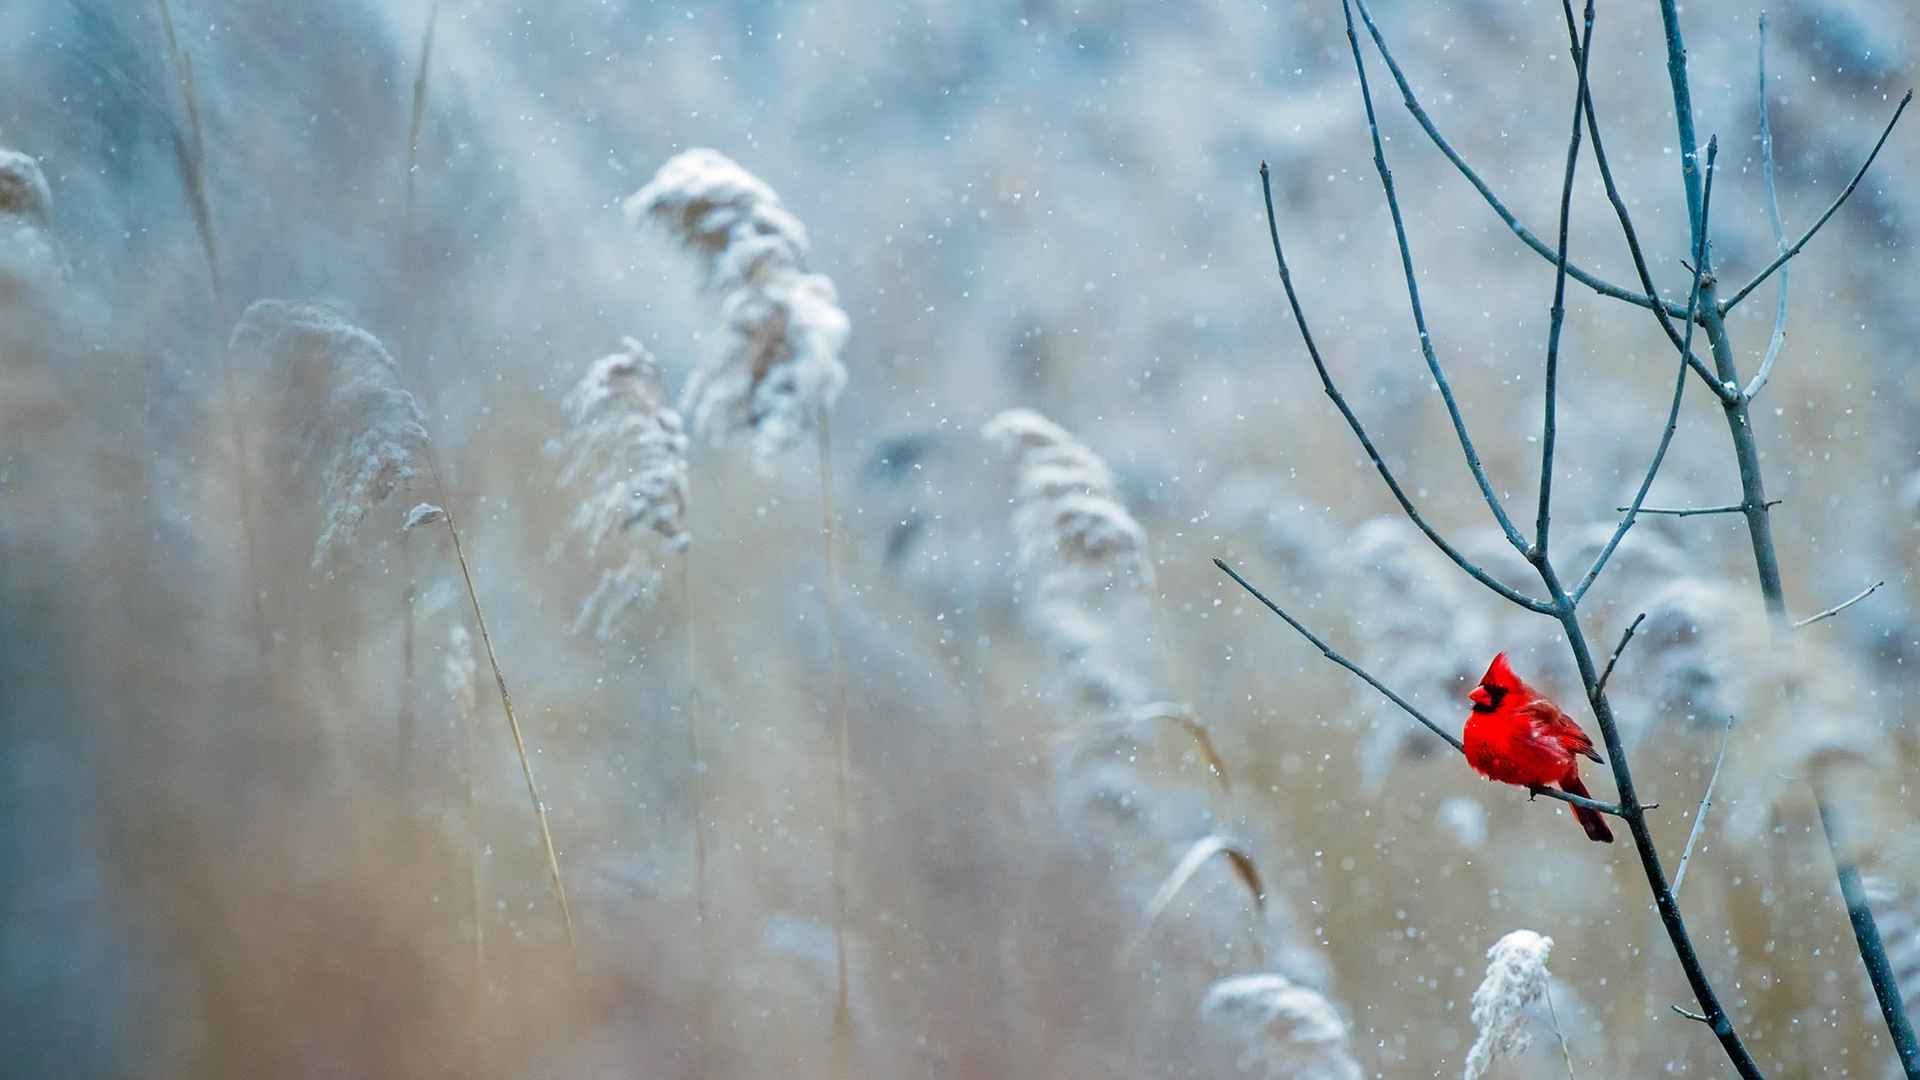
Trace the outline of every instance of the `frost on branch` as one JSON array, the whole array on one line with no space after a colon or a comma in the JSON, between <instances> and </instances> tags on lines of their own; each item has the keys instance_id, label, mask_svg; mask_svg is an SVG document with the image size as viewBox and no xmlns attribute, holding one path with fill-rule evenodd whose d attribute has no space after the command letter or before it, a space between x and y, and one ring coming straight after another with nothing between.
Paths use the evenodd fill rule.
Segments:
<instances>
[{"instance_id":1,"label":"frost on branch","mask_svg":"<svg viewBox=\"0 0 1920 1080\"><path fill-rule=\"evenodd\" d=\"M417 463L429 444L418 402L401 385L398 368L379 340L325 304L263 299L250 306L234 329L230 346L236 365L264 381L268 400L274 404L275 455L292 480L299 482L317 468L323 489L323 522L315 543L313 562L317 569L334 549L351 543L367 514L417 477Z\"/></svg>"},{"instance_id":2,"label":"frost on branch","mask_svg":"<svg viewBox=\"0 0 1920 1080\"><path fill-rule=\"evenodd\" d=\"M564 459L559 482L582 489L582 495L569 521L569 528L584 541L589 555L599 555L610 545L618 548L576 617L576 633L591 624L601 639L610 637L625 614L655 590L658 574L634 530L653 533L670 552L684 549L691 539L684 528L688 496L687 438L678 412L669 404L658 363L637 340L626 338L621 350L596 361L563 400L570 428L548 447Z\"/></svg>"},{"instance_id":3,"label":"frost on branch","mask_svg":"<svg viewBox=\"0 0 1920 1080\"><path fill-rule=\"evenodd\" d=\"M704 261L707 290L719 298L723 327L718 343L691 374L680 401L695 433L719 443L742 435L750 441L756 467L766 472L775 457L797 444L836 400L848 378L840 357L850 329L830 278L806 270L808 240L804 228L766 184L717 151L695 148L671 158L623 207L630 222L657 224Z\"/></svg>"},{"instance_id":4,"label":"frost on branch","mask_svg":"<svg viewBox=\"0 0 1920 1080\"><path fill-rule=\"evenodd\" d=\"M1545 966L1554 941L1533 931L1522 929L1507 934L1488 950L1488 964L1483 982L1472 996L1472 1019L1479 1033L1465 1060L1464 1080L1472 1080L1485 1075L1496 1056L1514 1056L1525 1052L1532 1045L1529 1010L1547 997L1549 974Z\"/></svg>"},{"instance_id":5,"label":"frost on branch","mask_svg":"<svg viewBox=\"0 0 1920 1080\"><path fill-rule=\"evenodd\" d=\"M1358 1080L1363 1074L1350 1049L1348 1027L1332 1003L1320 993L1275 973L1230 977L1212 984L1200 1007L1204 1018L1234 1035L1244 1046L1237 1065L1243 1073L1275 1080Z\"/></svg>"}]
</instances>

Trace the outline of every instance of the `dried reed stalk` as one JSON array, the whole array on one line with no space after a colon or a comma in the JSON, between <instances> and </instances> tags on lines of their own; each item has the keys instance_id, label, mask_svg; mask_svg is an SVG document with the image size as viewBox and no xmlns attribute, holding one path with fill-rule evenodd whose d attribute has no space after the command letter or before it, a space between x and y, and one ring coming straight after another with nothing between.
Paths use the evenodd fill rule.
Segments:
<instances>
[{"instance_id":1,"label":"dried reed stalk","mask_svg":"<svg viewBox=\"0 0 1920 1080\"><path fill-rule=\"evenodd\" d=\"M1077 767L1085 758L1102 749L1136 745L1156 738L1163 729L1171 728L1185 734L1223 792L1231 792L1231 784L1227 764L1216 748L1208 728L1187 705L1169 702L1151 702L1124 712L1111 714L1091 720L1060 733L1056 739L1073 745L1067 760L1069 768Z\"/></svg>"},{"instance_id":2,"label":"dried reed stalk","mask_svg":"<svg viewBox=\"0 0 1920 1080\"><path fill-rule=\"evenodd\" d=\"M408 136L408 145L404 209L405 236L410 246L415 200L415 179L418 166L418 156L428 97L430 65L439 3L435 0L430 6L416 68L416 74L413 84Z\"/></svg>"},{"instance_id":3,"label":"dried reed stalk","mask_svg":"<svg viewBox=\"0 0 1920 1080\"><path fill-rule=\"evenodd\" d=\"M846 676L840 640L829 412L847 380L840 356L850 329L830 278L805 269L809 245L805 228L766 183L717 151L693 148L668 160L646 185L624 202L624 212L631 223L655 223L704 263L707 291L717 297L726 333L692 373L680 399L694 432L716 442L745 439L757 470L770 473L774 458L798 445L809 426L817 436L828 632L834 675L836 766L833 880L837 985L833 1040L835 1074L850 1076L853 1044L846 938L848 931L847 863L851 819Z\"/></svg>"},{"instance_id":4,"label":"dried reed stalk","mask_svg":"<svg viewBox=\"0 0 1920 1080\"><path fill-rule=\"evenodd\" d=\"M1238 842L1218 834L1208 834L1191 845L1148 903L1140 931L1123 955L1130 955L1142 943L1177 896L1208 861L1217 855L1225 857L1238 880L1245 886L1253 902L1257 921L1252 936L1256 966L1264 966L1265 937L1264 932L1267 893L1256 863L1250 852Z\"/></svg>"},{"instance_id":5,"label":"dried reed stalk","mask_svg":"<svg viewBox=\"0 0 1920 1080\"><path fill-rule=\"evenodd\" d=\"M181 49L167 0L157 0L170 61L180 88L188 128L184 136L177 124L169 128L179 174L207 265L217 321L227 316L222 271L205 178L205 140L190 55ZM244 549L244 584L248 594L252 633L258 658L264 661L271 639L264 612L255 495L247 463L251 460L248 429L238 398L230 355L221 353L222 386L228 412L234 459L233 472L240 502L239 513Z\"/></svg>"},{"instance_id":6,"label":"dried reed stalk","mask_svg":"<svg viewBox=\"0 0 1920 1080\"><path fill-rule=\"evenodd\" d=\"M575 929L546 810L535 779L523 735L478 596L469 562L451 511L442 510L440 519L453 542L456 558L512 737L539 829L554 891L562 915L571 956L578 957ZM445 498L445 490L437 463L429 447L426 456L435 487Z\"/></svg>"},{"instance_id":7,"label":"dried reed stalk","mask_svg":"<svg viewBox=\"0 0 1920 1080\"><path fill-rule=\"evenodd\" d=\"M260 357L278 407L277 415L289 437L279 451L285 468L296 481L317 467L324 487L323 520L315 545L313 564L316 570L352 542L365 518L397 490L417 479L417 461L425 460L440 505L421 504L406 516L406 530L441 523L449 534L531 798L571 951L575 944L574 927L547 816L454 516L447 507L446 491L417 402L401 384L397 367L379 340L325 305L262 299L249 307L232 333L231 351Z\"/></svg>"}]
</instances>

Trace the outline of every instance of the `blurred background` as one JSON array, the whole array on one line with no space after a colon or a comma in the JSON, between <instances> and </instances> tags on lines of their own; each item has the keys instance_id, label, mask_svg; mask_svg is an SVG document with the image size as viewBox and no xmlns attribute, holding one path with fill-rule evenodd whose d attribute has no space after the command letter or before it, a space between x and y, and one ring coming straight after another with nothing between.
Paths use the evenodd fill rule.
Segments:
<instances>
[{"instance_id":1,"label":"blurred background","mask_svg":"<svg viewBox=\"0 0 1920 1080\"><path fill-rule=\"evenodd\" d=\"M713 146L767 182L802 222L852 324L829 461L851 756L847 945L854 1076L1449 1076L1462 1070L1487 947L1515 928L1552 936L1553 1010L1578 1076L1727 1074L1709 1033L1668 1010L1691 1001L1629 843L1590 845L1558 805L1490 785L1216 573L1221 555L1336 645L1450 725L1495 649L1566 705L1583 697L1557 627L1474 586L1410 529L1320 389L1274 275L1256 167L1268 160L1288 258L1328 364L1427 516L1511 583L1528 581L1479 501L1417 347L1338 3L979 4L207 3L147 2L15 0L0 9L0 147L13 151L0 192L0 980L13 1076L829 1076L837 980L832 872L836 686L818 464L810 446L756 472L740 447L694 442L690 484L687 564L608 640L570 630L599 570L566 527L580 493L557 481L565 391L628 334L654 352L677 390L721 329L694 258L619 209L676 152ZM1873 597L1781 645L1769 641L1740 518L1642 519L1583 613L1596 649L1649 613L1611 683L1636 778L1671 869L1732 716L1725 769L1680 901L1715 985L1769 1076L1895 1075L1805 780L1845 747L1860 861L1911 995L1920 991L1920 849L1907 773L1920 755L1908 717L1920 658L1920 308L1906 270L1920 213L1911 121L1793 268L1787 344L1755 416L1791 606L1808 615L1885 578ZM1364 49L1436 344L1497 488L1531 521L1551 275L1412 124L1371 45ZM1225 778L1178 728L1105 725L1035 621L1009 521L1015 474L980 425L1012 406L1042 411L1104 458L1147 538L1153 582L1112 630L1145 697L1185 704L1212 738ZM230 331L247 305L266 297L327 302L383 341L424 413L441 477L378 507L344 557L316 568L317 494L294 468L300 419L268 406ZM1376 2L1379 26L1437 125L1536 234L1552 236L1574 84L1556 4ZM1773 8L1767 89L1787 232L1797 236L1843 188L1914 77L1920 11L1895 0L1798 0ZM1569 287L1555 508L1561 575L1578 576L1646 468L1672 387L1674 353L1645 310ZM1684 301L1687 224L1657 5L1603 6L1590 75L1610 155L1661 289ZM1685 9L1697 126L1722 142L1712 232L1721 279L1741 283L1773 257L1760 169L1753 13ZM444 530L398 531L417 494L453 511L544 796L578 934L572 959L491 670L456 644L477 628ZM1650 505L1696 507L1740 498L1724 417L1696 383ZM1217 980L1268 971L1323 994L1346 1029L1300 1064L1275 1018L1201 1007ZM1589 157L1574 189L1573 259L1623 285L1634 273ZM1259 910L1227 859L1209 860L1149 927L1148 906L1190 844L1231 835L1265 880ZM1729 317L1737 363L1751 374L1773 327L1771 282ZM1491 1075L1555 1075L1561 1051L1541 1009L1536 1047ZM710 913L697 905L694 814L703 819Z\"/></svg>"}]
</instances>

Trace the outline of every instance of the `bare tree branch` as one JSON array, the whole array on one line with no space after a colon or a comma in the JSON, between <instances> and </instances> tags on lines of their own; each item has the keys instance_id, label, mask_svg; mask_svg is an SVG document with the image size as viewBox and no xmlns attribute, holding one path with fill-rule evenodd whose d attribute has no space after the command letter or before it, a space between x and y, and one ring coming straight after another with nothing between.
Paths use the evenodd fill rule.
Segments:
<instances>
[{"instance_id":1,"label":"bare tree branch","mask_svg":"<svg viewBox=\"0 0 1920 1080\"><path fill-rule=\"evenodd\" d=\"M1313 645L1325 658L1353 673L1461 754L1465 752L1461 740L1430 719L1416 707L1369 672L1332 648L1321 638L1275 603L1222 559L1214 558L1213 563L1257 600ZM1532 788L1529 795L1547 797L1576 806L1617 817L1625 817L1625 812L1620 805L1607 803L1549 788Z\"/></svg>"},{"instance_id":2,"label":"bare tree branch","mask_svg":"<svg viewBox=\"0 0 1920 1080\"><path fill-rule=\"evenodd\" d=\"M1779 207L1772 133L1769 116L1766 64L1766 36L1768 21L1764 12L1758 17L1758 125L1764 183L1767 199L1769 225L1779 251L1784 256L1787 250L1783 220ZM1765 387L1785 340L1789 289L1789 268L1783 264L1779 269L1778 295L1774 325L1763 360L1754 376L1741 395L1750 402Z\"/></svg>"},{"instance_id":3,"label":"bare tree branch","mask_svg":"<svg viewBox=\"0 0 1920 1080\"><path fill-rule=\"evenodd\" d=\"M1536 612L1550 610L1544 602L1525 595L1499 581L1452 546L1421 515L1394 476L1368 435L1364 426L1337 388L1316 344L1294 286L1279 237L1271 190L1270 174L1266 162L1261 162L1260 174L1270 236L1280 277L1295 321L1324 390L1348 424L1391 493L1411 522L1452 561L1477 581L1514 603Z\"/></svg>"},{"instance_id":4,"label":"bare tree branch","mask_svg":"<svg viewBox=\"0 0 1920 1080\"><path fill-rule=\"evenodd\" d=\"M1597 683L1595 689L1597 693L1603 693L1607 683L1620 657L1633 637L1638 627L1647 617L1647 612L1640 612L1624 631Z\"/></svg>"},{"instance_id":5,"label":"bare tree branch","mask_svg":"<svg viewBox=\"0 0 1920 1080\"><path fill-rule=\"evenodd\" d=\"M1610 203L1614 210L1642 287L1649 295L1656 292L1650 270L1625 200L1613 176L1589 86L1582 98L1596 164ZM1725 399L1733 393L1690 349L1690 338L1683 338L1662 306L1650 307L1660 329L1707 386L1717 395ZM1570 0L1563 0L1562 6L1571 52L1577 67L1584 64L1585 51Z\"/></svg>"},{"instance_id":6,"label":"bare tree branch","mask_svg":"<svg viewBox=\"0 0 1920 1080\"><path fill-rule=\"evenodd\" d=\"M1785 250L1770 264L1719 306L1719 312L1723 316L1794 256L1798 254L1837 211L1856 189L1889 137L1913 96L1912 90L1908 90L1899 103L1876 143L1848 185L1825 211L1792 246Z\"/></svg>"},{"instance_id":7,"label":"bare tree branch","mask_svg":"<svg viewBox=\"0 0 1920 1080\"><path fill-rule=\"evenodd\" d=\"M1745 504L1737 503L1717 506L1694 508L1669 508L1641 507L1639 511L1640 515L1662 515L1680 517L1723 514L1741 514L1746 512L1747 508ZM1782 499L1772 499L1766 502L1766 508L1781 505ZM1625 512L1631 508L1624 506L1615 507L1617 512Z\"/></svg>"},{"instance_id":8,"label":"bare tree branch","mask_svg":"<svg viewBox=\"0 0 1920 1080\"><path fill-rule=\"evenodd\" d=\"M1684 391L1687 366L1683 361L1679 367L1667 420L1653 458L1632 502L1605 546L1571 593L1572 602L1577 606L1597 579L1626 534L1633 526L1677 429L1679 407ZM1693 282L1689 294L1685 334L1680 352L1685 356L1688 352L1695 325L1692 315L1701 298L1703 275L1708 247L1708 231L1704 219L1695 231L1696 253ZM1703 215L1709 213L1714 167L1717 156L1717 137L1709 140L1707 180L1700 210Z\"/></svg>"},{"instance_id":9,"label":"bare tree branch","mask_svg":"<svg viewBox=\"0 0 1920 1080\"><path fill-rule=\"evenodd\" d=\"M1518 220L1477 173L1446 140L1417 99L1408 80L1384 40L1365 1L1355 0L1370 35L1400 90L1406 108L1434 144L1477 191L1500 219L1519 239L1543 258L1553 260L1555 251ZM1568 265L1569 275L1599 294L1643 307L1659 310L1676 317L1683 313L1680 306L1647 293L1636 293L1601 279L1577 266Z\"/></svg>"},{"instance_id":10,"label":"bare tree branch","mask_svg":"<svg viewBox=\"0 0 1920 1080\"><path fill-rule=\"evenodd\" d=\"M1751 417L1751 399L1743 394L1722 402L1741 478L1744 510L1754 554L1757 580L1771 621L1778 627L1787 623L1784 589L1772 533L1759 455ZM1908 1079L1920 1080L1920 1053L1897 982L1880 978L1887 965L1886 951L1869 906L1848 904L1859 953L1873 980L1879 1005ZM1698 180L1694 158L1696 143L1684 44L1676 0L1660 0L1685 186L1690 208L1697 202ZM1707 287L1704 323L1722 383L1737 386L1737 374L1723 313L1765 278L1764 272L1724 306L1717 303L1713 286ZM1715 1004L1700 998L1710 1017L1721 1022L1714 1027L1733 1064L1746 1076L1758 1076L1757 1068ZM1844 892L1848 885L1848 865L1830 827L1828 834ZM1860 180L1859 175L1801 242L1805 243ZM1888 133L1911 98L1910 91L1889 123ZM1783 253L1769 270L1783 265L1793 252ZM1696 224L1704 232L1704 219Z\"/></svg>"},{"instance_id":11,"label":"bare tree branch","mask_svg":"<svg viewBox=\"0 0 1920 1080\"><path fill-rule=\"evenodd\" d=\"M1342 0L1347 35L1359 82L1373 148L1373 161L1381 181L1393 224L1420 348L1445 404L1470 471L1496 521L1517 552L1527 553L1529 545L1512 523L1490 482L1469 434L1449 382L1437 358L1421 301L1413 259L1391 172L1387 164L1365 67L1354 26L1351 0Z\"/></svg>"},{"instance_id":12,"label":"bare tree branch","mask_svg":"<svg viewBox=\"0 0 1920 1080\"><path fill-rule=\"evenodd\" d=\"M1920 1076L1920 1045L1905 1009L1900 986L1884 947L1858 867L1849 855L1839 820L1827 800L1816 792L1816 804L1828 844L1834 859L1838 882L1869 978L1905 1074L1908 1078Z\"/></svg>"},{"instance_id":13,"label":"bare tree branch","mask_svg":"<svg viewBox=\"0 0 1920 1080\"><path fill-rule=\"evenodd\" d=\"M1305 638L1329 660L1355 674L1449 745L1457 752L1464 754L1464 745L1457 737L1428 718L1417 708L1370 673L1331 648L1326 642L1276 604L1223 560L1215 558L1213 563L1256 599Z\"/></svg>"},{"instance_id":14,"label":"bare tree branch","mask_svg":"<svg viewBox=\"0 0 1920 1080\"><path fill-rule=\"evenodd\" d=\"M1560 346L1564 322L1571 202L1581 142L1583 107L1588 95L1588 62L1594 19L1593 0L1588 0L1577 68L1577 84L1560 202L1554 295L1549 318L1549 330L1545 367L1541 463L1535 539L1528 557L1537 562L1547 559L1549 548L1553 468L1557 426L1556 406Z\"/></svg>"},{"instance_id":15,"label":"bare tree branch","mask_svg":"<svg viewBox=\"0 0 1920 1080\"><path fill-rule=\"evenodd\" d=\"M1834 616L1867 598L1885 584L1884 579L1874 583L1859 593L1840 603L1816 614L1792 623L1793 629L1800 629Z\"/></svg>"}]
</instances>

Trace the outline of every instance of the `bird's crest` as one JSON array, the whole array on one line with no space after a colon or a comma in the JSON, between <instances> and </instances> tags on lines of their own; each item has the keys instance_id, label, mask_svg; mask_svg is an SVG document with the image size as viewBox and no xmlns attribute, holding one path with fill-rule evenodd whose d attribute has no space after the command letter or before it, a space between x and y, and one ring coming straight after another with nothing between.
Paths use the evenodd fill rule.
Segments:
<instances>
[{"instance_id":1,"label":"bird's crest","mask_svg":"<svg viewBox=\"0 0 1920 1080\"><path fill-rule=\"evenodd\" d=\"M1518 688L1523 684L1510 666L1505 651L1496 654L1481 681L1482 685L1512 689Z\"/></svg>"}]
</instances>

